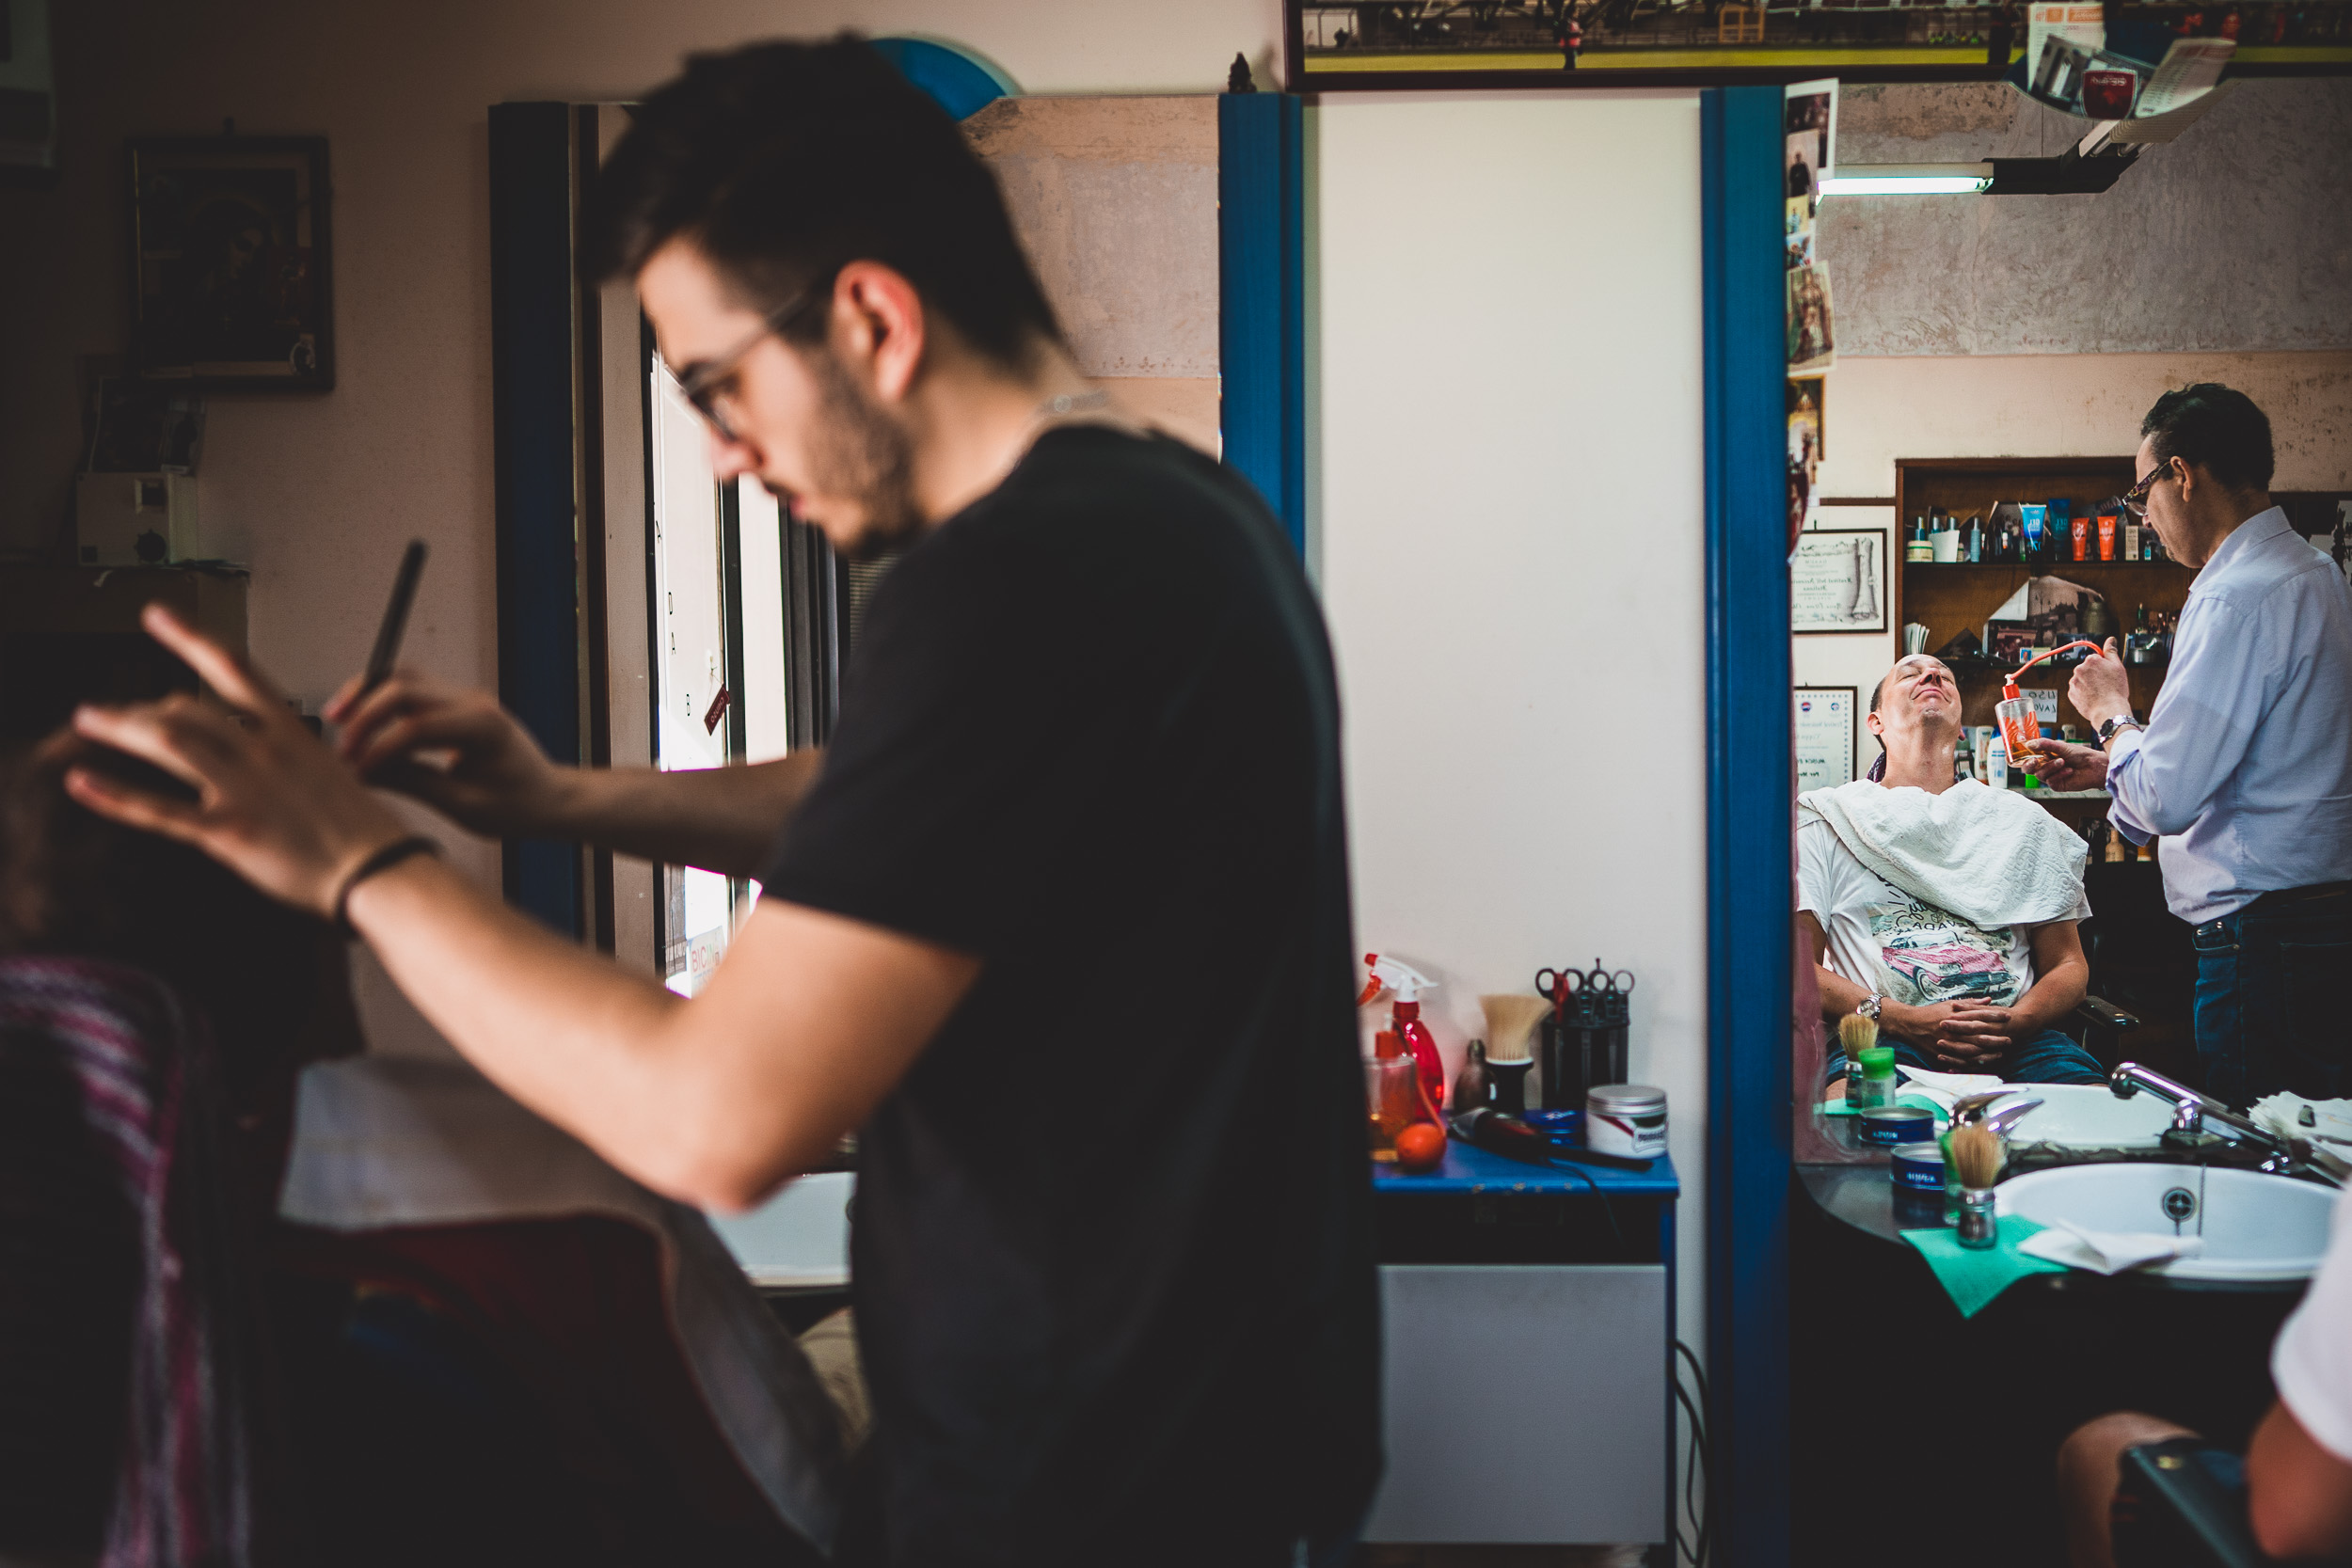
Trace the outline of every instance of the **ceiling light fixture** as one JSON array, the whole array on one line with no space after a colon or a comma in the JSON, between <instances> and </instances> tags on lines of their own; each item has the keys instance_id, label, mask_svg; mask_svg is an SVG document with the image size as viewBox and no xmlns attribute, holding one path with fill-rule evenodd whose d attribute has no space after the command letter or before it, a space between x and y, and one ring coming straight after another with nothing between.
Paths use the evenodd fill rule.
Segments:
<instances>
[{"instance_id":1,"label":"ceiling light fixture","mask_svg":"<svg viewBox=\"0 0 2352 1568\"><path fill-rule=\"evenodd\" d=\"M1994 180L1994 168L1991 161L1972 164L1856 166L1842 166L1819 182L1818 192L1820 196L1905 196L1983 193Z\"/></svg>"}]
</instances>

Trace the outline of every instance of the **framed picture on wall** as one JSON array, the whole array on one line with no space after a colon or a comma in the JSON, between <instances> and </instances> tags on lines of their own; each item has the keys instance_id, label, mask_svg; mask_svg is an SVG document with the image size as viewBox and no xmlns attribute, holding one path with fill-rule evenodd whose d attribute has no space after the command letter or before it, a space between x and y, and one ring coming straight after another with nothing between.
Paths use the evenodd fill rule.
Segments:
<instances>
[{"instance_id":1,"label":"framed picture on wall","mask_svg":"<svg viewBox=\"0 0 2352 1568\"><path fill-rule=\"evenodd\" d=\"M1798 793L1843 784L1855 779L1859 727L1859 689L1851 686L1800 686L1793 688L1793 716Z\"/></svg>"},{"instance_id":2,"label":"framed picture on wall","mask_svg":"<svg viewBox=\"0 0 2352 1568\"><path fill-rule=\"evenodd\" d=\"M1721 5L1645 8L1605 0L1511 0L1437 6L1414 0L1284 0L1286 87L1290 91L1646 87L1746 83L1777 87L1796 77L1834 74L1845 81L1996 81L2009 67L2013 28L2006 10L1960 13L1931 7L1798 8L1756 0L1726 0Z\"/></svg>"},{"instance_id":3,"label":"framed picture on wall","mask_svg":"<svg viewBox=\"0 0 2352 1568\"><path fill-rule=\"evenodd\" d=\"M1883 632L1887 629L1884 550L1885 532L1881 530L1814 529L1799 533L1791 561L1791 630L1798 635Z\"/></svg>"},{"instance_id":4,"label":"framed picture on wall","mask_svg":"<svg viewBox=\"0 0 2352 1568\"><path fill-rule=\"evenodd\" d=\"M131 372L141 379L185 384L197 390L325 390L333 385L327 156L325 137L135 138L129 145L133 296Z\"/></svg>"}]
</instances>

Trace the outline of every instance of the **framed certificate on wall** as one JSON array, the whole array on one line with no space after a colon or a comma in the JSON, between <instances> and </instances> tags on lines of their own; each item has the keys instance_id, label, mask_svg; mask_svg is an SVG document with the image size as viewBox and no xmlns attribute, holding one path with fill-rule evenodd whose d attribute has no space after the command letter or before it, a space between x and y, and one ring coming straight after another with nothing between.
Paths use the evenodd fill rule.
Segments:
<instances>
[{"instance_id":1,"label":"framed certificate on wall","mask_svg":"<svg viewBox=\"0 0 2352 1568\"><path fill-rule=\"evenodd\" d=\"M1799 533L1791 561L1791 630L1798 635L1883 632L1887 627L1884 558L1886 534L1883 530L1809 529Z\"/></svg>"},{"instance_id":2,"label":"framed certificate on wall","mask_svg":"<svg viewBox=\"0 0 2352 1568\"><path fill-rule=\"evenodd\" d=\"M1858 689L1851 686L1801 686L1793 689L1793 716L1798 793L1851 783L1856 776L1859 715Z\"/></svg>"}]
</instances>

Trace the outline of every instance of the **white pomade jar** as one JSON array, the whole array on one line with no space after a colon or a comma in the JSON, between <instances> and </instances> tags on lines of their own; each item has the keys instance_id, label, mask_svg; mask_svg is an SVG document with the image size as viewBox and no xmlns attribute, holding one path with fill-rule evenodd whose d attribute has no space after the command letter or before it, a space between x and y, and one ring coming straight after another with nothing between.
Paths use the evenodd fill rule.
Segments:
<instances>
[{"instance_id":1,"label":"white pomade jar","mask_svg":"<svg viewBox=\"0 0 2352 1568\"><path fill-rule=\"evenodd\" d=\"M1634 1085L1608 1085L1588 1089L1584 1130L1586 1147L1594 1151L1643 1159L1657 1158L1667 1151L1667 1096L1661 1088Z\"/></svg>"}]
</instances>

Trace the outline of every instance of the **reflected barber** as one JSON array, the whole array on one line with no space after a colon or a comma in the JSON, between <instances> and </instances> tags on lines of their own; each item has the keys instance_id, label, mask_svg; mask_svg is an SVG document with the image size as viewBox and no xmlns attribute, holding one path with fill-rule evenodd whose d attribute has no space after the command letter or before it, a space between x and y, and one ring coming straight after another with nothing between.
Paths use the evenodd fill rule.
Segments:
<instances>
[{"instance_id":1,"label":"reflected barber","mask_svg":"<svg viewBox=\"0 0 2352 1568\"><path fill-rule=\"evenodd\" d=\"M2109 821L2133 843L2158 839L2169 908L2191 926L2197 957L2196 1037L2208 1093L2237 1107L2282 1088L2315 1100L2352 1093L2352 1028L2332 992L2352 958L2352 593L2332 562L2311 547L2267 494L2275 462L2269 421L2246 394L2210 382L2163 395L2145 417L2128 507L2153 527L2174 558L2201 569L2182 610L2169 673L2144 723L2132 714L2128 672L2112 639L2074 673L2068 695L2099 733L2099 748L2044 742L2045 776L2057 788L2106 787L2114 798Z\"/></svg>"}]
</instances>

